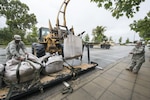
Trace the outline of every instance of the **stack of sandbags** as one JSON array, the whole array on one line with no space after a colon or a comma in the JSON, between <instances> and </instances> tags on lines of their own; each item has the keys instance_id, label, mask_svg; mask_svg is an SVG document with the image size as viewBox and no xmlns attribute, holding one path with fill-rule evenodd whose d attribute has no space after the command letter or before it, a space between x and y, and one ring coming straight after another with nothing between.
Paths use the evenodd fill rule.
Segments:
<instances>
[{"instance_id":1,"label":"stack of sandbags","mask_svg":"<svg viewBox=\"0 0 150 100\"><path fill-rule=\"evenodd\" d=\"M30 60L26 60L21 62L15 59L12 59L6 62L5 70L4 75L4 77L6 81L6 83L17 83L24 82L34 79L36 76L35 71L39 70L41 67L40 62L38 62L38 58L35 56L31 54L30 53L28 59ZM36 63L37 62L39 63Z\"/></svg>"}]
</instances>

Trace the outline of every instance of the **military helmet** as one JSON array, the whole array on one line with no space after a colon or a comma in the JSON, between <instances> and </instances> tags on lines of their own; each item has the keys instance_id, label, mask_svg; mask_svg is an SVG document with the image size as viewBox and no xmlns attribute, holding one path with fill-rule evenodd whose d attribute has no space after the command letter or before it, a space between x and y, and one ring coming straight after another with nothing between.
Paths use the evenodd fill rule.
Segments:
<instances>
[{"instance_id":1,"label":"military helmet","mask_svg":"<svg viewBox=\"0 0 150 100\"><path fill-rule=\"evenodd\" d=\"M17 40L21 40L21 36L19 35L14 35L14 39Z\"/></svg>"}]
</instances>

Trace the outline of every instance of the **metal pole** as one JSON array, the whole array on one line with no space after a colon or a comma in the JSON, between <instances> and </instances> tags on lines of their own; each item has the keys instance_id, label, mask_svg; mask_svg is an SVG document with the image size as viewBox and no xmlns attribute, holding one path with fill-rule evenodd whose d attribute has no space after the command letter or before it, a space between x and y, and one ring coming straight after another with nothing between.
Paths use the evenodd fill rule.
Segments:
<instances>
[{"instance_id":1,"label":"metal pole","mask_svg":"<svg viewBox=\"0 0 150 100\"><path fill-rule=\"evenodd\" d=\"M88 59L88 63L90 63L90 55L89 44L87 44L87 49Z\"/></svg>"}]
</instances>

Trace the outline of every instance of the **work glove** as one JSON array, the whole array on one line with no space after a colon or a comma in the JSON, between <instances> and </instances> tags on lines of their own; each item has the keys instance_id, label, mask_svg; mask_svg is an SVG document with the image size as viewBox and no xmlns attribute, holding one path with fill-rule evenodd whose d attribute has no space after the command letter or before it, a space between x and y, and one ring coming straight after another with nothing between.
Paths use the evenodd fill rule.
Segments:
<instances>
[{"instance_id":1,"label":"work glove","mask_svg":"<svg viewBox=\"0 0 150 100\"><path fill-rule=\"evenodd\" d=\"M18 60L21 61L25 61L25 58L23 57L19 57Z\"/></svg>"}]
</instances>

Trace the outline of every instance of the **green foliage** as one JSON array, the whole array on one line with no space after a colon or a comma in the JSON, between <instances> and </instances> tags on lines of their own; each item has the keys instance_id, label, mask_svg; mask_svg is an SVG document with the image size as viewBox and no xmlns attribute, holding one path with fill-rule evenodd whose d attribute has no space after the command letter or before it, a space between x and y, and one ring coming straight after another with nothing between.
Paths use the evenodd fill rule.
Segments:
<instances>
[{"instance_id":1,"label":"green foliage","mask_svg":"<svg viewBox=\"0 0 150 100\"><path fill-rule=\"evenodd\" d=\"M112 16L117 18L117 19L122 16L125 15L129 18L133 17L134 14L139 11L140 5L141 3L145 1L146 0L91 0L91 2L93 2L97 3L98 8L99 7L103 7L103 5L105 9L110 11L112 14Z\"/></svg>"},{"instance_id":2,"label":"green foliage","mask_svg":"<svg viewBox=\"0 0 150 100\"><path fill-rule=\"evenodd\" d=\"M0 42L1 40L0 45L5 44L6 44L11 41L13 36L9 30L9 29L5 27L6 28L0 29Z\"/></svg>"},{"instance_id":3,"label":"green foliage","mask_svg":"<svg viewBox=\"0 0 150 100\"><path fill-rule=\"evenodd\" d=\"M33 26L32 28L32 32L31 32L27 35L27 39L26 40L27 44L32 44L33 42L37 42L38 40L38 31L37 27Z\"/></svg>"},{"instance_id":4,"label":"green foliage","mask_svg":"<svg viewBox=\"0 0 150 100\"><path fill-rule=\"evenodd\" d=\"M103 7L107 10L109 10L112 14L112 16L118 19L119 17L120 19L120 17L125 15L128 18L132 18L136 12L138 12L140 8L140 4L143 2L145 2L145 0L91 0L91 2L95 2L96 3L98 7ZM134 21L131 25L130 23L131 30L135 30L133 31L138 32L140 37L146 39L144 40L148 40L150 37L150 11L145 18L137 21Z\"/></svg>"},{"instance_id":5,"label":"green foliage","mask_svg":"<svg viewBox=\"0 0 150 100\"><path fill-rule=\"evenodd\" d=\"M122 37L119 38L119 42L121 45L122 39Z\"/></svg>"},{"instance_id":6,"label":"green foliage","mask_svg":"<svg viewBox=\"0 0 150 100\"><path fill-rule=\"evenodd\" d=\"M89 39L90 39L88 34L86 34L84 38L84 41L89 41Z\"/></svg>"},{"instance_id":7,"label":"green foliage","mask_svg":"<svg viewBox=\"0 0 150 100\"><path fill-rule=\"evenodd\" d=\"M135 21L131 24L130 25L131 30L135 31L135 32L139 33L139 36L144 39L147 40L147 38L150 38L150 12L146 14L148 15L143 19L141 19L137 21L133 20Z\"/></svg>"},{"instance_id":8,"label":"green foliage","mask_svg":"<svg viewBox=\"0 0 150 100\"><path fill-rule=\"evenodd\" d=\"M10 31L16 33L13 31L17 30L21 30L24 31L20 33L24 33L27 29L29 29L34 25L37 23L36 16L33 14L28 14L29 9L27 5L23 3L22 3L18 0L1 0L0 3L0 16L4 16L6 19L6 23L8 26Z\"/></svg>"},{"instance_id":9,"label":"green foliage","mask_svg":"<svg viewBox=\"0 0 150 100\"><path fill-rule=\"evenodd\" d=\"M129 40L129 38L127 38L126 43L127 43L131 42Z\"/></svg>"},{"instance_id":10,"label":"green foliage","mask_svg":"<svg viewBox=\"0 0 150 100\"><path fill-rule=\"evenodd\" d=\"M98 43L103 41L106 37L104 34L105 30L106 32L106 27L101 26L97 26L95 29L94 28L92 32L93 38L92 40L95 42L99 42Z\"/></svg>"},{"instance_id":11,"label":"green foliage","mask_svg":"<svg viewBox=\"0 0 150 100\"><path fill-rule=\"evenodd\" d=\"M33 25L34 26L37 22L36 17L34 14L28 14L29 8L26 4L22 3L18 0L0 0L0 16L2 16L6 18L6 23L7 27L3 29L0 29L0 40L2 41L1 44L5 44L12 40L12 38L14 34L18 34L22 36L23 41L27 41L23 38L26 33L26 31L31 29Z\"/></svg>"}]
</instances>

